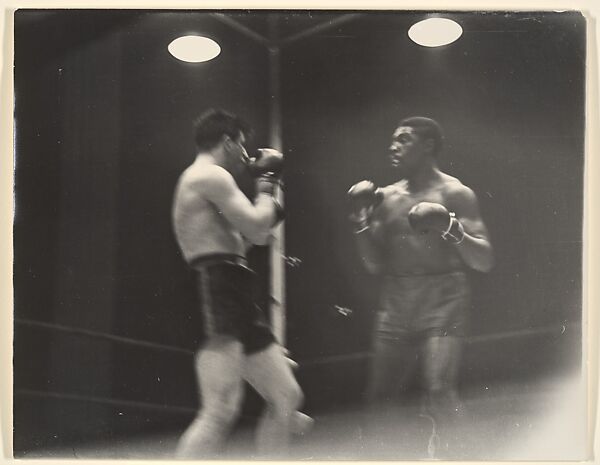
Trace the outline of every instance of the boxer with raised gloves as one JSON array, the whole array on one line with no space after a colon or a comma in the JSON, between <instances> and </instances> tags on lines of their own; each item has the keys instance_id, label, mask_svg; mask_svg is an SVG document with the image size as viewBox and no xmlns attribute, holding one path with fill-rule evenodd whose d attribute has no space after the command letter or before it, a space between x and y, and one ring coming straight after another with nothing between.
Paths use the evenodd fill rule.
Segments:
<instances>
[{"instance_id":1,"label":"boxer with raised gloves","mask_svg":"<svg viewBox=\"0 0 600 465\"><path fill-rule=\"evenodd\" d=\"M411 376L420 371L424 393L423 407L435 424L427 446L431 458L454 458L452 448L461 444L456 438L456 427L463 410L458 393L458 380L463 338L467 335L470 298L469 270L488 272L494 264L492 248L486 227L480 213L476 193L455 177L438 168L444 136L437 121L423 117L410 117L402 120L392 134L387 155L395 182L378 188L370 181L361 181L350 189L348 196L353 207L351 218L356 226L354 237L358 260L368 273L377 276L379 285L379 305L373 328L372 350L366 386L367 399L377 412L386 403L394 400L399 392L407 392L412 384Z\"/></svg>"},{"instance_id":2,"label":"boxer with raised gloves","mask_svg":"<svg viewBox=\"0 0 600 465\"><path fill-rule=\"evenodd\" d=\"M223 110L207 110L194 122L195 158L179 177L174 193L172 217L174 233L182 256L193 271L197 291L193 309L207 324L201 326L200 343L193 360L201 394L197 415L179 439L175 454L180 459L221 459L222 449L241 409L245 382L249 383L265 399L265 409L257 430L256 441L257 455L265 458L286 457L292 434L300 433L310 426L312 420L298 411L303 399L302 391L281 346L272 331L267 317L254 299L256 278L247 257L249 245L269 245L274 222L281 214L274 196L283 164L283 155L274 149L261 149L254 161L248 157L245 145L252 130L242 119ZM244 193L238 183L247 180L250 167L257 184L251 195Z\"/></svg>"},{"instance_id":3,"label":"boxer with raised gloves","mask_svg":"<svg viewBox=\"0 0 600 465\"><path fill-rule=\"evenodd\" d=\"M374 210L380 205L383 200L383 192L372 182L367 180L363 180L352 186L347 193L351 211L350 220L355 224L355 233L361 233L369 228L372 215Z\"/></svg>"},{"instance_id":4,"label":"boxer with raised gloves","mask_svg":"<svg viewBox=\"0 0 600 465\"><path fill-rule=\"evenodd\" d=\"M462 225L453 212L449 212L443 205L437 203L427 202L420 202L410 209L408 215L409 223L413 230L422 233L426 233L431 231L439 233L444 240L456 244L460 244L464 239L465 233Z\"/></svg>"}]
</instances>

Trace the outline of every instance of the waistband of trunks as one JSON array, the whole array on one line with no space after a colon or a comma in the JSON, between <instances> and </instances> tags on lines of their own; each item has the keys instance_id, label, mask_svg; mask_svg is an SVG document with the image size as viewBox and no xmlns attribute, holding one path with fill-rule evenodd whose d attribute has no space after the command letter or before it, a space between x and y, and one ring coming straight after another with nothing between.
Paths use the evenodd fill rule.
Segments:
<instances>
[{"instance_id":1,"label":"waistband of trunks","mask_svg":"<svg viewBox=\"0 0 600 465\"><path fill-rule=\"evenodd\" d=\"M233 254L219 253L217 254L212 254L196 257L189 261L189 266L196 270L209 268L214 265L223 264L229 264L241 266L248 268L248 263L245 257Z\"/></svg>"}]
</instances>

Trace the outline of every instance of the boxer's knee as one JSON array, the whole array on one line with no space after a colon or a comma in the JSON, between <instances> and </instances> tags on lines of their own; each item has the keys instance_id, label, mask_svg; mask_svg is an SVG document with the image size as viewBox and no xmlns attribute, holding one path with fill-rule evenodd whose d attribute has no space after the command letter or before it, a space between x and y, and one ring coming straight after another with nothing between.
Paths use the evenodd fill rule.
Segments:
<instances>
[{"instance_id":1,"label":"boxer's knee","mask_svg":"<svg viewBox=\"0 0 600 465\"><path fill-rule=\"evenodd\" d=\"M287 411L292 412L298 410L302 405L304 401L304 395L299 385L294 382L286 389L284 396L283 404L282 408Z\"/></svg>"},{"instance_id":2,"label":"boxer's knee","mask_svg":"<svg viewBox=\"0 0 600 465\"><path fill-rule=\"evenodd\" d=\"M265 396L267 407L271 413L278 416L287 417L300 408L304 400L304 395L299 385L295 382L287 385L287 386L277 389Z\"/></svg>"},{"instance_id":3,"label":"boxer's knee","mask_svg":"<svg viewBox=\"0 0 600 465\"><path fill-rule=\"evenodd\" d=\"M232 401L231 402L227 399L217 401L213 400L202 408L196 420L203 420L210 423L220 430L226 430L230 428L238 418L240 410L238 402Z\"/></svg>"},{"instance_id":4,"label":"boxer's knee","mask_svg":"<svg viewBox=\"0 0 600 465\"><path fill-rule=\"evenodd\" d=\"M200 416L204 416L204 418L208 418L211 422L216 423L224 427L229 427L238 417L240 410L242 394L241 385L236 381L216 383L210 386L210 392L205 392L202 398L203 405L201 409Z\"/></svg>"}]
</instances>

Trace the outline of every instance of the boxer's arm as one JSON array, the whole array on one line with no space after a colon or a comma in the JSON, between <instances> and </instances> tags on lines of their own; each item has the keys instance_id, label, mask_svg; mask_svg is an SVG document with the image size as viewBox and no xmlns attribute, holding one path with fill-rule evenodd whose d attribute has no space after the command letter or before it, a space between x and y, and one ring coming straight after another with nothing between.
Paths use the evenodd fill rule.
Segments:
<instances>
[{"instance_id":1,"label":"boxer's arm","mask_svg":"<svg viewBox=\"0 0 600 465\"><path fill-rule=\"evenodd\" d=\"M378 220L373 219L368 227L354 233L359 256L364 266L368 273L373 275L380 274L382 270L382 252L378 242L376 239L376 232L380 225Z\"/></svg>"},{"instance_id":2,"label":"boxer's arm","mask_svg":"<svg viewBox=\"0 0 600 465\"><path fill-rule=\"evenodd\" d=\"M457 218L463 226L465 234L463 240L453 245L466 265L473 269L483 272L489 272L494 265L494 259L493 250L489 237L488 231L483 221L481 216L477 198L473 191L464 185L452 190L447 200L447 208L455 213Z\"/></svg>"},{"instance_id":3,"label":"boxer's arm","mask_svg":"<svg viewBox=\"0 0 600 465\"><path fill-rule=\"evenodd\" d=\"M263 245L267 243L270 236L270 230L276 219L276 205L272 196L265 193L259 193L255 198L254 204L244 195L229 172L219 167L211 167L210 172L200 181L203 196L215 205L220 213L246 238L252 243L258 245Z\"/></svg>"},{"instance_id":4,"label":"boxer's arm","mask_svg":"<svg viewBox=\"0 0 600 465\"><path fill-rule=\"evenodd\" d=\"M363 180L353 185L349 190L347 194L351 211L349 218L354 226L354 232L359 256L366 270L371 274L379 274L381 271L382 255L376 239L376 235L375 231L379 228L379 222L377 219L377 212L384 196L382 189L377 188L373 182L367 180Z\"/></svg>"}]
</instances>

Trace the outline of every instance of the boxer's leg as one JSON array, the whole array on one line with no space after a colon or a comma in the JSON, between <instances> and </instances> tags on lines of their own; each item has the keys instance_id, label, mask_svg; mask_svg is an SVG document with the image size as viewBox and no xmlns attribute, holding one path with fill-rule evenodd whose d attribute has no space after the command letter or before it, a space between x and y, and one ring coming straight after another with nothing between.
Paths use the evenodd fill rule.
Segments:
<instances>
[{"instance_id":1,"label":"boxer's leg","mask_svg":"<svg viewBox=\"0 0 600 465\"><path fill-rule=\"evenodd\" d=\"M419 354L418 349L412 336L412 322L416 309L414 304L418 299L412 295L415 289L411 282L403 278L387 276L383 281L380 300L380 308L376 316L374 328L372 351L367 382L366 398L371 410L378 405L395 399L399 391L406 391L416 368Z\"/></svg>"},{"instance_id":2,"label":"boxer's leg","mask_svg":"<svg viewBox=\"0 0 600 465\"><path fill-rule=\"evenodd\" d=\"M244 365L244 377L266 401L266 407L257 430L257 444L258 452L261 457L285 457L289 450L290 434L295 417L303 399L302 391L295 378L281 346L275 343L271 343L264 349L247 356Z\"/></svg>"},{"instance_id":3,"label":"boxer's leg","mask_svg":"<svg viewBox=\"0 0 600 465\"><path fill-rule=\"evenodd\" d=\"M430 399L430 407L435 411L446 411L453 416L457 413L456 409L460 407L457 391L457 383L462 347L462 339L467 323L467 310L470 304L470 293L464 273L449 273L451 274L431 277L430 281L426 283L427 291L421 304L422 326L425 338L422 345L424 386Z\"/></svg>"},{"instance_id":4,"label":"boxer's leg","mask_svg":"<svg viewBox=\"0 0 600 465\"><path fill-rule=\"evenodd\" d=\"M442 444L446 449L452 439L452 434L456 429L456 424L463 412L463 408L460 402L457 390L457 378L459 367L462 344L462 338L448 335L430 337L426 338L422 345L423 361L423 379L427 397L427 408L435 423Z\"/></svg>"},{"instance_id":5,"label":"boxer's leg","mask_svg":"<svg viewBox=\"0 0 600 465\"><path fill-rule=\"evenodd\" d=\"M244 358L242 344L238 341L228 336L212 336L202 349L195 355L195 369L199 385L201 410L180 439L176 452L177 458L214 458L221 448L222 444L238 414L243 393L242 362Z\"/></svg>"},{"instance_id":6,"label":"boxer's leg","mask_svg":"<svg viewBox=\"0 0 600 465\"><path fill-rule=\"evenodd\" d=\"M393 433L397 427L397 422L403 419L399 417L398 402L398 391L407 389L415 368L418 354L415 346L411 344L404 338L403 344L388 337L377 337L382 335L376 333L373 343L371 358L369 363L366 391L366 404L360 419L360 434L361 440L367 448L377 448L382 444L386 444L399 439Z\"/></svg>"},{"instance_id":7,"label":"boxer's leg","mask_svg":"<svg viewBox=\"0 0 600 465\"><path fill-rule=\"evenodd\" d=\"M445 397L451 398L457 400L457 377L460 363L460 359L462 344L462 338L454 336L447 335L445 336L436 336L426 338L422 345L423 361L423 373L425 388L434 398L440 394L445 393Z\"/></svg>"},{"instance_id":8,"label":"boxer's leg","mask_svg":"<svg viewBox=\"0 0 600 465\"><path fill-rule=\"evenodd\" d=\"M387 336L376 335L374 340L372 357L370 363L366 394L367 401L371 406L393 400L397 395L399 390L403 392L407 389L417 364L419 354L416 346L409 341L408 337L401 336L394 338Z\"/></svg>"}]
</instances>

